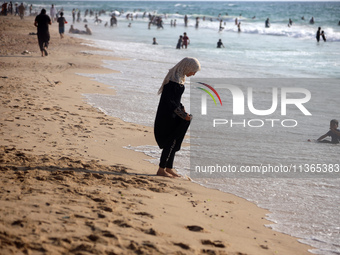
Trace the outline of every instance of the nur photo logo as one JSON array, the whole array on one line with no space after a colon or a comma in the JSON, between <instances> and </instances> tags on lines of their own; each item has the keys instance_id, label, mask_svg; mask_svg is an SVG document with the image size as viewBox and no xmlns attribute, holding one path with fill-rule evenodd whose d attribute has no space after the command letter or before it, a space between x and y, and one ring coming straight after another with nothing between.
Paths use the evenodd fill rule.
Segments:
<instances>
[{"instance_id":1,"label":"nur photo logo","mask_svg":"<svg viewBox=\"0 0 340 255\"><path fill-rule=\"evenodd\" d=\"M269 83L261 84L259 80L247 83L248 86L244 86L244 84L224 79L219 80L211 78L211 82L202 79L194 82L200 85L195 87L202 91L200 99L200 112L202 116L209 115L210 117L214 116L212 123L213 127L222 125L250 127L261 127L268 123L272 127L280 123L284 127L296 127L298 123L295 116L311 116L312 114L307 108L307 104L311 99L311 93L308 89L294 86L290 87L285 84L281 87L276 83ZM220 107L215 107L211 108L211 104L208 104L208 94L216 106L219 100ZM233 117L242 116L248 119L226 119L225 116L232 114ZM289 116L289 119L280 119L279 116ZM267 119L259 119L258 116L265 116ZM222 105L222 100L227 103ZM258 118L253 118L255 116Z\"/></svg>"},{"instance_id":2,"label":"nur photo logo","mask_svg":"<svg viewBox=\"0 0 340 255\"><path fill-rule=\"evenodd\" d=\"M201 106L202 111L202 115L206 115L207 113L207 106L206 101L207 103L206 94L202 93L202 108ZM220 96L217 92L212 86L202 82L197 82L197 83L202 85L210 89L216 95L219 100L221 106L222 106L222 102ZM200 87L195 87L205 92L211 97L215 104L216 106L217 104L217 103L214 97L210 91L204 88Z\"/></svg>"}]
</instances>

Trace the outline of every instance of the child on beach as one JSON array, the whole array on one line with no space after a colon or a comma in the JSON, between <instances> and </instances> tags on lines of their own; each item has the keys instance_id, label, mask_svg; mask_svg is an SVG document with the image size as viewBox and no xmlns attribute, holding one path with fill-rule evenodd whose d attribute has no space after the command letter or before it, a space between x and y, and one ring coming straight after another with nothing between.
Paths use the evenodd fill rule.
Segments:
<instances>
[{"instance_id":1,"label":"child on beach","mask_svg":"<svg viewBox=\"0 0 340 255\"><path fill-rule=\"evenodd\" d=\"M176 49L181 49L182 45L183 37L184 36L180 35L178 41L177 46L176 44Z\"/></svg>"},{"instance_id":2,"label":"child on beach","mask_svg":"<svg viewBox=\"0 0 340 255\"><path fill-rule=\"evenodd\" d=\"M59 25L59 32L61 39L64 37L65 27L65 25L67 22L65 18L62 16L64 15L63 12L60 12L60 16L57 20L57 21Z\"/></svg>"},{"instance_id":3,"label":"child on beach","mask_svg":"<svg viewBox=\"0 0 340 255\"><path fill-rule=\"evenodd\" d=\"M179 151L183 140L190 123L192 116L186 112L184 107L181 103L181 97L184 91L185 76L186 78L195 75L195 73L201 69L198 59L186 57L173 67L169 71L164 80L163 83L158 92L161 96L158 107L154 125L154 133L157 144L162 151L160 159L159 168L157 172L157 176L174 177L180 177L173 169L173 163L176 151Z\"/></svg>"},{"instance_id":4,"label":"child on beach","mask_svg":"<svg viewBox=\"0 0 340 255\"><path fill-rule=\"evenodd\" d=\"M318 138L317 141L321 142L328 143L336 144L340 142L340 131L338 128L338 120L334 119L333 118L330 122L330 131L329 131L325 134ZM323 139L327 137L330 136L332 141L326 140Z\"/></svg>"}]
</instances>

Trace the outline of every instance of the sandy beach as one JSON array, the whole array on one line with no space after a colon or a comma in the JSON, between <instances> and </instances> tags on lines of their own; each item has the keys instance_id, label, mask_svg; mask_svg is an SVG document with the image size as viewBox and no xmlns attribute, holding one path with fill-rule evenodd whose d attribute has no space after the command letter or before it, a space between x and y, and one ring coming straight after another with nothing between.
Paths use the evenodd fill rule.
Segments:
<instances>
[{"instance_id":1,"label":"sandy beach","mask_svg":"<svg viewBox=\"0 0 340 255\"><path fill-rule=\"evenodd\" d=\"M155 145L152 128L124 122L119 119L108 116L86 103L82 94L89 93L114 94L114 90L76 73L105 73L113 71L101 67L102 61L109 58L83 52L94 48L83 45L81 40L67 36L60 40L56 22L50 27L51 39L47 57L41 57L36 36L33 17L20 18L11 16L0 16L0 176L0 254L239 254L283 254L308 254L312 247L299 243L296 238L276 232L264 225L273 224L264 218L268 212L241 198L215 190L207 189L184 178L173 179L155 176L157 167L146 161L144 154L123 148L124 146Z\"/></svg>"}]
</instances>

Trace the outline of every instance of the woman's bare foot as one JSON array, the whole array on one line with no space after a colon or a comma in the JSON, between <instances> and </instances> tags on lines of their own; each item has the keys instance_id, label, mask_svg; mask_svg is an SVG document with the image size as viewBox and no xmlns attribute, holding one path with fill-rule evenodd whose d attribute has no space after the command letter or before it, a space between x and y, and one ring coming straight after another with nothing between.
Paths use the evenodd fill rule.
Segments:
<instances>
[{"instance_id":1,"label":"woman's bare foot","mask_svg":"<svg viewBox=\"0 0 340 255\"><path fill-rule=\"evenodd\" d=\"M167 170L166 172L164 168L159 168L156 175L161 176L173 178L174 176L167 172Z\"/></svg>"},{"instance_id":2,"label":"woman's bare foot","mask_svg":"<svg viewBox=\"0 0 340 255\"><path fill-rule=\"evenodd\" d=\"M165 170L166 172L174 177L182 177L180 175L176 173L173 169L170 168L166 168Z\"/></svg>"}]
</instances>

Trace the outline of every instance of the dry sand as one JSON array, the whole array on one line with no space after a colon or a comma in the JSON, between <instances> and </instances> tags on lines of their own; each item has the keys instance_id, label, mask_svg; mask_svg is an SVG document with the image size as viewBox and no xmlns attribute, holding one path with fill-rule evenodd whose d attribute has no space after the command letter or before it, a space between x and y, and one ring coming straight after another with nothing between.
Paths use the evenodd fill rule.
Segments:
<instances>
[{"instance_id":1,"label":"dry sand","mask_svg":"<svg viewBox=\"0 0 340 255\"><path fill-rule=\"evenodd\" d=\"M273 231L264 225L272 223L264 219L266 211L247 201L230 194L204 188L185 179L173 179L155 176L157 167L144 160L146 155L122 148L128 145L136 146L148 144L155 145L152 128L131 124L106 115L93 108L85 102L82 93L94 93L113 94L114 90L74 73L95 73L112 72L101 67L102 56L86 54L81 52L90 48L81 44L80 40L67 36L61 40L57 32L57 24L51 26L51 40L48 57L41 57L36 36L28 34L36 31L32 16L21 20L17 17L0 17L0 215L0 254L239 254L283 254L308 254L309 246L300 243L293 237ZM22 54L26 50L30 53Z\"/></svg>"}]
</instances>

